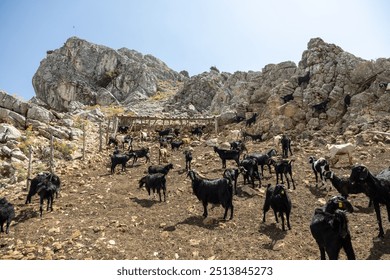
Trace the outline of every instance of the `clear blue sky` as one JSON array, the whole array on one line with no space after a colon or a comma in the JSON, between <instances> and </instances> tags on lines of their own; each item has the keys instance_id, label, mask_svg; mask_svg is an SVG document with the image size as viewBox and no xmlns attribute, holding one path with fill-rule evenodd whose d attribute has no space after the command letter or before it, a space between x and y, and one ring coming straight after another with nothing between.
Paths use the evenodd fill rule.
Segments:
<instances>
[{"instance_id":1,"label":"clear blue sky","mask_svg":"<svg viewBox=\"0 0 390 280\"><path fill-rule=\"evenodd\" d=\"M216 66L219 70L233 73L238 70L245 71L260 71L266 64L287 61L299 62L310 38L320 37L329 43L334 43L350 53L365 59L374 59L382 57L390 58L390 1L384 0L238 0L114 0L107 1L88 0L0 0L0 88L8 93L28 100L35 95L32 85L32 78L47 50L59 49L69 37L74 36L116 49L123 47L136 50L144 54L150 54L162 60L175 71L187 70L192 76L209 70L210 66Z\"/></svg>"}]
</instances>

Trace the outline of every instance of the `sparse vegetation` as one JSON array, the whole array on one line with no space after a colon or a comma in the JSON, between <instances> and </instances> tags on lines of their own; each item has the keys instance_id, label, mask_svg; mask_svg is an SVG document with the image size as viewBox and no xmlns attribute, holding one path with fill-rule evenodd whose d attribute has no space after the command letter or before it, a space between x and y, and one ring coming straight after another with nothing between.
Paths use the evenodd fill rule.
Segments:
<instances>
[{"instance_id":1,"label":"sparse vegetation","mask_svg":"<svg viewBox=\"0 0 390 280\"><path fill-rule=\"evenodd\" d=\"M67 143L64 141L55 139L53 143L54 147L54 149L61 153L65 158L69 158L77 149L76 145L75 145L71 143Z\"/></svg>"},{"instance_id":2,"label":"sparse vegetation","mask_svg":"<svg viewBox=\"0 0 390 280\"><path fill-rule=\"evenodd\" d=\"M28 155L29 151L27 150L30 148L27 148L33 144L33 138L34 134L32 128L32 127L30 124L25 131L25 135L20 138L22 139L19 139L19 143L18 146L21 151L26 155Z\"/></svg>"}]
</instances>

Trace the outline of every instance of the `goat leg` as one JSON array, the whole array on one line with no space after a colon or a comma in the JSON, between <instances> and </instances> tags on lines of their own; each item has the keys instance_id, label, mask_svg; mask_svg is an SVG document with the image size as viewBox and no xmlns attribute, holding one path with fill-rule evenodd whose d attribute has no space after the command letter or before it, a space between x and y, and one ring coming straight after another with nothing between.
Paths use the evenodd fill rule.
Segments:
<instances>
[{"instance_id":1,"label":"goat leg","mask_svg":"<svg viewBox=\"0 0 390 280\"><path fill-rule=\"evenodd\" d=\"M384 232L382 224L380 209L380 206L378 201L374 201L374 207L376 215L379 228L379 231L378 238L383 238L384 236Z\"/></svg>"},{"instance_id":2,"label":"goat leg","mask_svg":"<svg viewBox=\"0 0 390 280\"><path fill-rule=\"evenodd\" d=\"M351 237L349 234L343 239L343 243L342 246L347 256L348 260L355 260L356 258L353 247L352 246Z\"/></svg>"},{"instance_id":3,"label":"goat leg","mask_svg":"<svg viewBox=\"0 0 390 280\"><path fill-rule=\"evenodd\" d=\"M276 210L272 210L274 211L274 215L275 217L276 223L279 223Z\"/></svg>"},{"instance_id":4,"label":"goat leg","mask_svg":"<svg viewBox=\"0 0 390 280\"><path fill-rule=\"evenodd\" d=\"M204 212L203 215L205 218L208 216L207 209L207 205L209 204L205 201L203 201Z\"/></svg>"},{"instance_id":5,"label":"goat leg","mask_svg":"<svg viewBox=\"0 0 390 280\"><path fill-rule=\"evenodd\" d=\"M287 211L286 216L287 226L289 230L291 230L290 221L290 213L288 212Z\"/></svg>"},{"instance_id":6,"label":"goat leg","mask_svg":"<svg viewBox=\"0 0 390 280\"><path fill-rule=\"evenodd\" d=\"M286 230L285 227L285 223L284 216L283 212L280 212L280 215L282 223L282 230L285 231Z\"/></svg>"}]
</instances>

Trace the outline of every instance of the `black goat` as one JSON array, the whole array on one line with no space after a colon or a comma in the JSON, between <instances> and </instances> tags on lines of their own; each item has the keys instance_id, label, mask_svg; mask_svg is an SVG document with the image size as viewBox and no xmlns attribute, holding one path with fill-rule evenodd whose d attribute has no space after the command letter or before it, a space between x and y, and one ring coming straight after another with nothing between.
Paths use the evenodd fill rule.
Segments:
<instances>
[{"instance_id":1,"label":"black goat","mask_svg":"<svg viewBox=\"0 0 390 280\"><path fill-rule=\"evenodd\" d=\"M171 128L167 128L163 130L156 130L155 129L156 133L157 131L160 137L169 135L169 134L173 133L173 129Z\"/></svg>"},{"instance_id":2,"label":"black goat","mask_svg":"<svg viewBox=\"0 0 390 280\"><path fill-rule=\"evenodd\" d=\"M259 153L254 153L246 155L246 159L247 157L256 159L257 163L261 168L261 174L264 178L264 165L267 165L269 170L270 174L272 174L271 167L272 161L270 161L271 157L277 155L277 153L275 149L272 149L267 152L268 153L263 154Z\"/></svg>"},{"instance_id":3,"label":"black goat","mask_svg":"<svg viewBox=\"0 0 390 280\"><path fill-rule=\"evenodd\" d=\"M311 156L309 158L309 163L310 163L315 176L316 182L316 187L318 187L318 173L319 175L322 183L322 187L324 184L324 180L323 175L325 171L329 171L329 164L326 159L321 157L322 158L316 159L315 157Z\"/></svg>"},{"instance_id":4,"label":"black goat","mask_svg":"<svg viewBox=\"0 0 390 280\"><path fill-rule=\"evenodd\" d=\"M126 165L127 163L130 159L135 157L135 154L131 152L124 154L115 154L111 155L111 174L114 174L116 165L122 164L122 171L125 171L126 169Z\"/></svg>"},{"instance_id":5,"label":"black goat","mask_svg":"<svg viewBox=\"0 0 390 280\"><path fill-rule=\"evenodd\" d=\"M114 144L114 146L118 146L119 142L115 137L110 136L107 144L107 150L108 148L111 144Z\"/></svg>"},{"instance_id":6,"label":"black goat","mask_svg":"<svg viewBox=\"0 0 390 280\"><path fill-rule=\"evenodd\" d=\"M313 105L312 106L313 110L318 113L325 113L327 108L327 104L331 101L330 100L329 98L324 101L320 103Z\"/></svg>"},{"instance_id":7,"label":"black goat","mask_svg":"<svg viewBox=\"0 0 390 280\"><path fill-rule=\"evenodd\" d=\"M191 133L192 135L196 135L199 139L203 134L203 132L206 127L205 125L201 126L197 126L191 129Z\"/></svg>"},{"instance_id":8,"label":"black goat","mask_svg":"<svg viewBox=\"0 0 390 280\"><path fill-rule=\"evenodd\" d=\"M118 133L121 133L126 134L128 132L129 126L118 126Z\"/></svg>"},{"instance_id":9,"label":"black goat","mask_svg":"<svg viewBox=\"0 0 390 280\"><path fill-rule=\"evenodd\" d=\"M233 160L236 162L237 166L239 165L240 157L241 152L236 150L231 150L219 149L219 148L215 146L214 149L214 151L218 154L222 161L222 168L226 168L226 160Z\"/></svg>"},{"instance_id":10,"label":"black goat","mask_svg":"<svg viewBox=\"0 0 390 280\"><path fill-rule=\"evenodd\" d=\"M235 123L239 123L245 120L245 117L241 116L240 116L236 113L235 117L233 119L234 124Z\"/></svg>"},{"instance_id":11,"label":"black goat","mask_svg":"<svg viewBox=\"0 0 390 280\"><path fill-rule=\"evenodd\" d=\"M356 258L352 245L350 233L348 227L348 222L346 214L346 211L353 213L353 208L347 199L342 196L335 196L328 201L323 207L315 209L315 211L310 226L311 232L319 247L321 260L325 260L327 253L329 260L337 260L339 256L339 251L343 248L349 260L355 260Z\"/></svg>"},{"instance_id":12,"label":"black goat","mask_svg":"<svg viewBox=\"0 0 390 280\"><path fill-rule=\"evenodd\" d=\"M270 208L272 208L274 213L276 222L278 223L278 214L282 221L282 230L285 231L284 214L286 215L286 220L288 229L291 229L290 222L290 217L292 206L291 201L285 190L283 185L278 184L274 187L271 186L271 184L268 184L263 209L263 223L265 223L265 217Z\"/></svg>"},{"instance_id":13,"label":"black goat","mask_svg":"<svg viewBox=\"0 0 390 280\"><path fill-rule=\"evenodd\" d=\"M59 177L55 174L50 172L39 172L31 181L29 191L26 199L25 204L31 203L31 198L36 194L37 194L39 188L39 184L47 180L48 180L57 186L56 199L57 197L61 187L61 181Z\"/></svg>"},{"instance_id":14,"label":"black goat","mask_svg":"<svg viewBox=\"0 0 390 280\"><path fill-rule=\"evenodd\" d=\"M256 122L256 119L258 115L258 113L254 113L250 118L246 120L246 122L245 126L248 127L249 127Z\"/></svg>"},{"instance_id":15,"label":"black goat","mask_svg":"<svg viewBox=\"0 0 390 280\"><path fill-rule=\"evenodd\" d=\"M248 137L253 141L262 141L262 134L251 134L245 131L242 132L242 136L244 140L245 141Z\"/></svg>"},{"instance_id":16,"label":"black goat","mask_svg":"<svg viewBox=\"0 0 390 280\"><path fill-rule=\"evenodd\" d=\"M281 179L281 183L284 184L283 179L283 174L286 179L288 188L289 189L290 189L290 185L289 178L288 178L289 176L292 182L294 191L296 189L294 181L292 175L292 162L295 160L283 160L275 161L271 159L271 161L274 166L275 171L276 175L276 184L279 184L279 175Z\"/></svg>"},{"instance_id":17,"label":"black goat","mask_svg":"<svg viewBox=\"0 0 390 280\"><path fill-rule=\"evenodd\" d=\"M148 163L150 161L149 152L149 148L142 148L138 150L130 150L129 153L134 155L133 164L133 166L136 161L137 163L138 158L142 158L145 157L145 163Z\"/></svg>"},{"instance_id":18,"label":"black goat","mask_svg":"<svg viewBox=\"0 0 390 280\"><path fill-rule=\"evenodd\" d=\"M177 150L185 143L181 140L175 140L177 141L172 141L171 144L171 149L173 150L175 149Z\"/></svg>"},{"instance_id":19,"label":"black goat","mask_svg":"<svg viewBox=\"0 0 390 280\"><path fill-rule=\"evenodd\" d=\"M364 193L372 200L374 207L376 215L379 228L379 233L378 237L383 239L384 233L382 223L380 208L380 204L385 204L387 209L388 217L389 222L390 220L390 168L385 169L375 176L369 171L367 167L363 165L359 165L352 168L351 174L349 180L353 186L357 186L364 189Z\"/></svg>"},{"instance_id":20,"label":"black goat","mask_svg":"<svg viewBox=\"0 0 390 280\"><path fill-rule=\"evenodd\" d=\"M294 98L293 93L286 95L281 97L281 98L284 102L284 104L290 101L294 100Z\"/></svg>"},{"instance_id":21,"label":"black goat","mask_svg":"<svg viewBox=\"0 0 390 280\"><path fill-rule=\"evenodd\" d=\"M309 82L310 78L310 71L309 71L303 76L299 76L298 79L298 86L301 86L302 83L306 83L307 84Z\"/></svg>"},{"instance_id":22,"label":"black goat","mask_svg":"<svg viewBox=\"0 0 390 280\"><path fill-rule=\"evenodd\" d=\"M256 160L256 159L248 157L248 158L243 159L240 163L240 167L239 169L241 174L242 172L244 180L244 185L245 185L247 181L252 184L252 187L255 188L255 179L259 180L259 187L261 187L261 179L258 170L258 164Z\"/></svg>"},{"instance_id":23,"label":"black goat","mask_svg":"<svg viewBox=\"0 0 390 280\"><path fill-rule=\"evenodd\" d=\"M192 153L191 151L187 150L186 150L182 153L185 155L185 159L186 169L187 171L191 169L191 163L193 158Z\"/></svg>"},{"instance_id":24,"label":"black goat","mask_svg":"<svg viewBox=\"0 0 390 280\"><path fill-rule=\"evenodd\" d=\"M329 179L334 187L343 197L348 198L349 194L354 194L365 193L365 191L363 187L359 185L352 185L349 180L349 178L341 178L336 175L333 171L325 171L323 175L325 179L325 180ZM369 202L368 207L371 207L372 203L372 201L370 198Z\"/></svg>"},{"instance_id":25,"label":"black goat","mask_svg":"<svg viewBox=\"0 0 390 280\"><path fill-rule=\"evenodd\" d=\"M223 173L223 177L229 179L233 184L235 194L237 194L237 183L238 177L240 173L239 169L237 168L228 168L230 169L225 169Z\"/></svg>"},{"instance_id":26,"label":"black goat","mask_svg":"<svg viewBox=\"0 0 390 280\"><path fill-rule=\"evenodd\" d=\"M223 219L226 220L228 210L231 210L230 220L233 218L233 189L232 184L230 179L224 178L216 179L212 180L206 179L201 178L195 171L191 170L187 174L191 179L193 192L196 196L202 202L204 210L203 214L204 218L208 216L207 207L208 203L217 204L221 204L225 210Z\"/></svg>"},{"instance_id":27,"label":"black goat","mask_svg":"<svg viewBox=\"0 0 390 280\"><path fill-rule=\"evenodd\" d=\"M291 139L286 136L287 135L282 135L281 141L282 149L282 157L284 158L288 158L288 152L290 152L290 156L292 156L291 145Z\"/></svg>"},{"instance_id":28,"label":"black goat","mask_svg":"<svg viewBox=\"0 0 390 280\"><path fill-rule=\"evenodd\" d=\"M132 150L133 148L132 144L133 142L133 137L132 137L129 135L125 135L125 136L122 141L122 146L124 151L125 147L125 144L128 144L129 145L128 150Z\"/></svg>"},{"instance_id":29,"label":"black goat","mask_svg":"<svg viewBox=\"0 0 390 280\"><path fill-rule=\"evenodd\" d=\"M166 165L152 165L148 167L148 173L151 174L157 173L161 173L165 175L167 175L170 170L174 168L172 163L170 163Z\"/></svg>"},{"instance_id":30,"label":"black goat","mask_svg":"<svg viewBox=\"0 0 390 280\"><path fill-rule=\"evenodd\" d=\"M5 233L8 234L9 232L9 228L12 221L15 217L15 211L13 205L6 200L6 198L1 198L0 201L0 232L4 232L4 223L6 224Z\"/></svg>"},{"instance_id":31,"label":"black goat","mask_svg":"<svg viewBox=\"0 0 390 280\"><path fill-rule=\"evenodd\" d=\"M351 102L351 97L348 93L344 98L344 107L346 111L349 106L350 106Z\"/></svg>"},{"instance_id":32,"label":"black goat","mask_svg":"<svg viewBox=\"0 0 390 280\"><path fill-rule=\"evenodd\" d=\"M40 217L42 217L44 200L46 199L47 201L47 211L51 210L52 211L53 211L53 207L54 195L57 191L57 185L53 184L49 179L47 179L43 182L42 182L38 185L39 187L37 192L40 198Z\"/></svg>"},{"instance_id":33,"label":"black goat","mask_svg":"<svg viewBox=\"0 0 390 280\"><path fill-rule=\"evenodd\" d=\"M161 203L162 200L161 195L161 190L163 191L164 199L165 202L166 200L166 181L165 174L160 173L156 173L152 174L149 174L143 177L139 180L139 188L142 188L144 184L148 192L149 197L152 189L154 196L155 194L156 190L159 195L159 199Z\"/></svg>"},{"instance_id":34,"label":"black goat","mask_svg":"<svg viewBox=\"0 0 390 280\"><path fill-rule=\"evenodd\" d=\"M237 150L241 152L245 151L248 152L248 151L244 143L240 140L231 142L230 143L231 150Z\"/></svg>"}]
</instances>

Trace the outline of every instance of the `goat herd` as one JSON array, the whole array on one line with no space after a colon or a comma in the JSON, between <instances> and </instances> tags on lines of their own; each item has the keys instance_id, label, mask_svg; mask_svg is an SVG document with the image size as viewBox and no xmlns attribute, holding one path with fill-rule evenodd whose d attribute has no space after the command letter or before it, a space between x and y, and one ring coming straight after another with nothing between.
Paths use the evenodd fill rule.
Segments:
<instances>
[{"instance_id":1,"label":"goat herd","mask_svg":"<svg viewBox=\"0 0 390 280\"><path fill-rule=\"evenodd\" d=\"M277 151L272 149L264 153L257 152L249 153L243 140L234 141L230 143L231 149L224 149L214 146L214 151L221 159L223 172L221 178L213 179L205 178L191 168L192 154L192 148L184 149L183 158L187 175L191 180L193 193L203 205L203 216L208 217L208 204L220 204L224 209L223 219L226 219L230 209L229 219L233 219L234 208L233 203L233 198L237 193L237 180L240 174L243 176L244 184L249 183L254 189L257 184L261 187L265 166L271 174L272 166L276 175L276 185L267 184L263 208L263 223L266 219L266 213L272 208L276 221L280 218L282 222L282 231L286 230L285 221L288 229L291 229L290 218L292 203L288 193L292 193L296 188L293 176L293 160L288 157L292 155L291 141L286 135L275 136L275 143L282 146L282 156L277 158ZM326 253L329 259L338 259L340 250L343 248L348 259L356 259L348 227L347 212L353 212L353 207L348 200L348 194L364 193L369 199L369 204L374 206L379 229L379 238L384 238L380 209L380 204L386 204L388 216L390 222L390 168L385 169L375 176L364 165L359 165L352 168L349 178L340 178L331 170L327 159L310 157L309 161L318 187L319 180L324 186L324 180L330 180L334 187L341 194L328 200L323 207L315 209L310 226L310 230L319 247L321 259L326 259ZM157 193L160 201L166 201L166 176L173 167L172 163L160 166L161 160L166 161L167 148L170 144L172 150L178 149L187 142L185 138L180 139L178 130L167 129L158 131L159 149L159 165L150 165L147 169L147 174L139 179L139 188L145 187L149 195ZM30 203L33 195L38 194L40 198L40 216L42 216L44 200L47 200L47 210L53 210L53 204L54 196L58 196L61 184L58 176L49 172L42 172L32 179L25 204ZM133 165L140 158L144 157L147 164L150 160L149 148L134 150L132 144L133 138L125 135L121 141L116 138L110 138L108 144L114 143L115 149L111 156L111 174L115 174L115 165L121 165L124 172L129 159L133 159ZM0 224L2 233L4 223L6 223L6 231L8 235L10 224L15 215L14 207L4 198L0 198ZM191 130L193 135L201 139L204 127L199 126ZM226 160L235 161L237 168L226 168ZM140 135L141 141L146 139L147 135ZM119 151L118 144L122 144L123 152ZM124 150L126 142L129 146L128 151ZM286 191L292 186L292 191ZM285 178L287 186L283 183Z\"/></svg>"}]
</instances>

